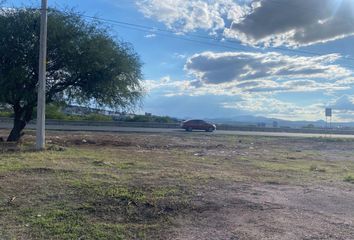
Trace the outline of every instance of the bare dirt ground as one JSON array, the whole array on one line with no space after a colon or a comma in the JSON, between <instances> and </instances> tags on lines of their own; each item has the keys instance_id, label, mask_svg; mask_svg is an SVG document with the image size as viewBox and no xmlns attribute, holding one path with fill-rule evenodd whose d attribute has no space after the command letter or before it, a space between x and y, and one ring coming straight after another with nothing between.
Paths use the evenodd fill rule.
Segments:
<instances>
[{"instance_id":1,"label":"bare dirt ground","mask_svg":"<svg viewBox=\"0 0 354 240\"><path fill-rule=\"evenodd\" d=\"M200 133L150 134L135 133L111 134L51 132L48 138L49 150L45 155L24 150L0 154L0 216L0 226L3 230L3 239L195 239L224 239L237 240L280 239L288 240L303 239L354 239L354 140L315 138L311 139L295 138L232 136ZM62 208L78 214L83 217L74 221L79 226L75 229L69 228L59 219L65 219L72 224L72 216L66 212L52 218L51 213ZM22 149L28 148L33 139L31 133L26 136ZM82 224L86 224L85 229L80 228Z\"/></svg>"}]
</instances>

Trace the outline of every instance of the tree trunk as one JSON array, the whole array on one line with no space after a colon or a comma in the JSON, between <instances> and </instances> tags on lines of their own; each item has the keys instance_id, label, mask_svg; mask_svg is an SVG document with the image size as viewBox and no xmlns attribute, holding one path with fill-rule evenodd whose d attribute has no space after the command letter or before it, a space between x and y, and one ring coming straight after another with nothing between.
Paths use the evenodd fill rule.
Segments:
<instances>
[{"instance_id":1,"label":"tree trunk","mask_svg":"<svg viewBox=\"0 0 354 240\"><path fill-rule=\"evenodd\" d=\"M14 123L13 128L10 133L7 139L8 142L15 142L19 141L23 134L22 130L23 130L32 117L33 107L29 106L22 108L18 106L14 106Z\"/></svg>"},{"instance_id":2,"label":"tree trunk","mask_svg":"<svg viewBox=\"0 0 354 240\"><path fill-rule=\"evenodd\" d=\"M12 130L9 135L7 139L8 142L15 142L19 141L22 135L22 131L25 127L26 126L26 122L20 119L14 119L14 125Z\"/></svg>"}]
</instances>

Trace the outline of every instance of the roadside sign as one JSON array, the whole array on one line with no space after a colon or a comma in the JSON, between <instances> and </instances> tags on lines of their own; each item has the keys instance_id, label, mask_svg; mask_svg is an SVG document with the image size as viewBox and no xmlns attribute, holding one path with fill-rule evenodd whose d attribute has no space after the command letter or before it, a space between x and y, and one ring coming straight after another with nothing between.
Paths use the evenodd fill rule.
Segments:
<instances>
[{"instance_id":1,"label":"roadside sign","mask_svg":"<svg viewBox=\"0 0 354 240\"><path fill-rule=\"evenodd\" d=\"M331 108L327 108L326 107L325 112L326 117L332 117L332 109Z\"/></svg>"}]
</instances>

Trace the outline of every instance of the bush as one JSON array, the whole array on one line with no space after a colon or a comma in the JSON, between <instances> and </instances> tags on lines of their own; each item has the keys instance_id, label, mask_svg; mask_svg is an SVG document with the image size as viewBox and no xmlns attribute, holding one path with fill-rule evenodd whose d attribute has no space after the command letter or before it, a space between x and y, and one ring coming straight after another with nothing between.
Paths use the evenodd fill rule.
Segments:
<instances>
[{"instance_id":1,"label":"bush","mask_svg":"<svg viewBox=\"0 0 354 240\"><path fill-rule=\"evenodd\" d=\"M81 116L82 118L82 120L89 121L111 121L113 120L111 116L102 115L100 114L95 114L93 113L85 116Z\"/></svg>"},{"instance_id":2,"label":"bush","mask_svg":"<svg viewBox=\"0 0 354 240\"><path fill-rule=\"evenodd\" d=\"M62 112L62 108L64 107L64 104L56 103L51 103L53 104L48 104L46 107L46 118L49 119L72 121L113 121L112 117L100 114L94 113L93 113L86 115L69 115Z\"/></svg>"},{"instance_id":3,"label":"bush","mask_svg":"<svg viewBox=\"0 0 354 240\"><path fill-rule=\"evenodd\" d=\"M167 116L151 116L141 115L137 115L130 119L125 120L128 122L149 122L166 123L174 123L179 122L175 119Z\"/></svg>"},{"instance_id":4,"label":"bush","mask_svg":"<svg viewBox=\"0 0 354 240\"><path fill-rule=\"evenodd\" d=\"M59 104L48 104L46 107L46 118L49 119L66 120L67 116L67 115L61 112L61 105Z\"/></svg>"}]
</instances>

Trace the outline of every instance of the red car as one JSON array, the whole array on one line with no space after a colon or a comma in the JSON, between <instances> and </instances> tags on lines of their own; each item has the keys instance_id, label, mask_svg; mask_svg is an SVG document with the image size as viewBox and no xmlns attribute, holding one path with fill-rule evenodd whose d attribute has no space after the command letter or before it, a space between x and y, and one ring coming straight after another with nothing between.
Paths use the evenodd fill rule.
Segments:
<instances>
[{"instance_id":1,"label":"red car","mask_svg":"<svg viewBox=\"0 0 354 240\"><path fill-rule=\"evenodd\" d=\"M192 132L190 131L197 130L203 130L208 132L212 132L217 129L215 125L202 120L189 120L187 121L182 122L181 127L187 131Z\"/></svg>"}]
</instances>

